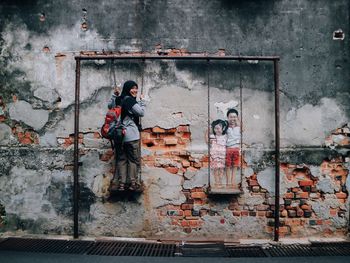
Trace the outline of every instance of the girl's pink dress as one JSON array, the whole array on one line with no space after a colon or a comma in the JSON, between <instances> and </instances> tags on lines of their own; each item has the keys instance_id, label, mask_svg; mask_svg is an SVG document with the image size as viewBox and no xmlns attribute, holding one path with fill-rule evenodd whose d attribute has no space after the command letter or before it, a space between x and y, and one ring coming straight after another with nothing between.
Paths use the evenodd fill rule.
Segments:
<instances>
[{"instance_id":1,"label":"girl's pink dress","mask_svg":"<svg viewBox=\"0 0 350 263\"><path fill-rule=\"evenodd\" d=\"M211 135L213 136L210 140L211 145L210 152L210 167L213 168L225 168L226 147L226 142L227 138L226 135L222 135L218 136Z\"/></svg>"}]
</instances>

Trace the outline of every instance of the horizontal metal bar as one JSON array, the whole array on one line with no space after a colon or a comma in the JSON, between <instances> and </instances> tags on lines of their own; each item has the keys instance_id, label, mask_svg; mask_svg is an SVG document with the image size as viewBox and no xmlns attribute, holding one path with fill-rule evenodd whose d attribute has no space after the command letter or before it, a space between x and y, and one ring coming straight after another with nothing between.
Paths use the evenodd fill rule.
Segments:
<instances>
[{"instance_id":1,"label":"horizontal metal bar","mask_svg":"<svg viewBox=\"0 0 350 263\"><path fill-rule=\"evenodd\" d=\"M126 54L128 55L114 54L97 54L95 55L81 55L75 56L75 60L96 60L109 59L124 60L128 59L157 60L252 60L269 61L273 61L280 60L280 56L223 56L201 55L183 55L177 56L155 55L132 55Z\"/></svg>"}]
</instances>

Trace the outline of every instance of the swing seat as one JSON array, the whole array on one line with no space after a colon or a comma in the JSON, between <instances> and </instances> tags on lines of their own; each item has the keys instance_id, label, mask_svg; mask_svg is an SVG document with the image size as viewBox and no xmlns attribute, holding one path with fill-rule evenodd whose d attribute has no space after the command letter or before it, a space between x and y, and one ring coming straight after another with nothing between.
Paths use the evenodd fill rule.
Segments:
<instances>
[{"instance_id":1,"label":"swing seat","mask_svg":"<svg viewBox=\"0 0 350 263\"><path fill-rule=\"evenodd\" d=\"M142 181L141 183L137 185L139 186L132 189L130 189L128 185L125 185L123 190L122 188L117 185L113 183L111 185L109 190L111 195L115 195L127 193L142 193L144 190L144 185Z\"/></svg>"},{"instance_id":2,"label":"swing seat","mask_svg":"<svg viewBox=\"0 0 350 263\"><path fill-rule=\"evenodd\" d=\"M224 195L238 195L243 193L241 189L240 188L236 189L228 188L217 188L209 187L208 190L208 194L211 195L221 194Z\"/></svg>"}]
</instances>

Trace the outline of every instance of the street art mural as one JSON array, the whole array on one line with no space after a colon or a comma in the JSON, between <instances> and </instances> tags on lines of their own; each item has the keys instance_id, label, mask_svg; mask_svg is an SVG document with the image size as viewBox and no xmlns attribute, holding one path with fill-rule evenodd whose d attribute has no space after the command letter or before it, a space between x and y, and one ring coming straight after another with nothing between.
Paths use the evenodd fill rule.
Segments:
<instances>
[{"instance_id":1,"label":"street art mural","mask_svg":"<svg viewBox=\"0 0 350 263\"><path fill-rule=\"evenodd\" d=\"M210 162L209 166L210 172L210 193L240 193L241 173L241 122L239 117L239 113L237 109L238 103L232 101L226 104L222 103L214 103L214 107L216 108L215 120L211 121L208 137Z\"/></svg>"}]
</instances>

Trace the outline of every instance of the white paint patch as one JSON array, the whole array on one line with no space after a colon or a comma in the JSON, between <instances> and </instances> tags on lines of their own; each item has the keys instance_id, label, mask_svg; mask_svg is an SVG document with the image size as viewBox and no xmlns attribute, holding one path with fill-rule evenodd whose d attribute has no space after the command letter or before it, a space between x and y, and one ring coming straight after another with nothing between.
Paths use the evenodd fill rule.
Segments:
<instances>
[{"instance_id":1,"label":"white paint patch","mask_svg":"<svg viewBox=\"0 0 350 263\"><path fill-rule=\"evenodd\" d=\"M214 105L218 112L219 112L224 115L226 115L226 114L228 110L228 109L235 108L239 105L239 102L234 100L229 100L231 101L225 102L227 103L221 102L214 103Z\"/></svg>"},{"instance_id":2,"label":"white paint patch","mask_svg":"<svg viewBox=\"0 0 350 263\"><path fill-rule=\"evenodd\" d=\"M254 119L259 120L260 118L260 116L255 114L253 116Z\"/></svg>"}]
</instances>

